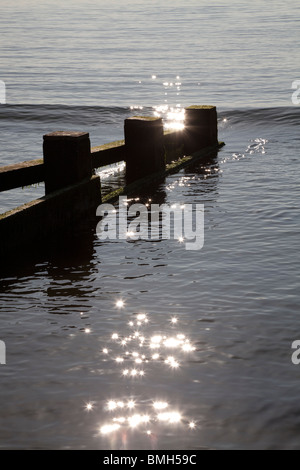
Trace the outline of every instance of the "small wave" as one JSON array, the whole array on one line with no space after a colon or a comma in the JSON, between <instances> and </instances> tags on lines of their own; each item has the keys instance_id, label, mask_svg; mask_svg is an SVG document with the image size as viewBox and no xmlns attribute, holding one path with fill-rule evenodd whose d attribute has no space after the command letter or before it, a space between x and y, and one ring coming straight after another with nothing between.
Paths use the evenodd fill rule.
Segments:
<instances>
[{"instance_id":1,"label":"small wave","mask_svg":"<svg viewBox=\"0 0 300 470\"><path fill-rule=\"evenodd\" d=\"M59 121L75 123L95 122L95 119L102 121L115 122L117 117L122 118L137 113L136 107L130 106L126 107L112 106L107 107L103 106L81 106L59 105L51 105L47 104L43 105L11 104L4 104L0 106L0 119L11 120L19 120L52 122L54 119ZM247 123L251 122L260 123L272 122L272 124L284 124L299 125L300 121L300 106L289 107L257 108L226 110L218 110L219 121L233 124L238 123ZM153 115L156 107L143 107L143 114Z\"/></svg>"},{"instance_id":2,"label":"small wave","mask_svg":"<svg viewBox=\"0 0 300 470\"><path fill-rule=\"evenodd\" d=\"M120 107L114 106L110 107L88 106L49 105L14 105L9 104L0 106L0 120L11 121L35 121L47 123L58 123L71 124L92 125L99 123L115 124L117 122L133 114L133 110L128 107ZM151 114L151 107L149 111Z\"/></svg>"},{"instance_id":3,"label":"small wave","mask_svg":"<svg viewBox=\"0 0 300 470\"><path fill-rule=\"evenodd\" d=\"M273 126L284 126L288 125L293 126L299 126L300 120L300 107L292 106L288 107L260 108L231 110L225 111L223 110L218 113L220 121L224 127L237 124L243 126L251 124L262 125L270 124Z\"/></svg>"}]
</instances>

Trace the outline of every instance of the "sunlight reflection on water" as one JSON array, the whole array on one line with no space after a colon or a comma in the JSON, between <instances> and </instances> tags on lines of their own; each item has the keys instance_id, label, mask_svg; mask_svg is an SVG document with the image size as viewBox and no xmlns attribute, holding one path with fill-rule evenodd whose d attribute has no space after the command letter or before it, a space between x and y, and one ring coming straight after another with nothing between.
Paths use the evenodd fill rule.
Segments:
<instances>
[{"instance_id":1,"label":"sunlight reflection on water","mask_svg":"<svg viewBox=\"0 0 300 470\"><path fill-rule=\"evenodd\" d=\"M153 110L154 116L163 118L164 128L168 130L180 130L184 129L184 125L185 111L179 102L180 100L180 93L182 84L178 75L175 82L171 82L165 81L163 83L165 100L163 105L159 105L153 106ZM171 102L176 104L170 104L169 94L171 97Z\"/></svg>"},{"instance_id":2,"label":"sunlight reflection on water","mask_svg":"<svg viewBox=\"0 0 300 470\"><path fill-rule=\"evenodd\" d=\"M113 332L110 337L109 346L102 348L102 353L117 366L121 366L120 376L129 380L141 380L148 372L148 365L153 362L161 364L164 369L163 374L169 369L176 369L183 367L186 354L195 352L196 348L181 330L175 331L178 325L178 318L174 316L167 319L165 330L153 333L150 329L152 324L147 313L133 313L126 322L128 330L123 332ZM121 398L111 398L106 401L104 411L109 415L106 422L100 424L98 429L99 435L110 435L120 432L125 433L130 430L136 429L148 436L156 434L161 426L168 426L179 425L191 430L196 427L196 422L183 415L182 411L164 399L149 399L149 403L145 403L146 397L141 397L139 402L129 395ZM89 412L94 410L95 402L87 402L84 409ZM124 307L124 302L119 300L115 304L116 308ZM168 354L172 350L172 355Z\"/></svg>"},{"instance_id":3,"label":"sunlight reflection on water","mask_svg":"<svg viewBox=\"0 0 300 470\"><path fill-rule=\"evenodd\" d=\"M161 94L161 100L163 104L153 105L152 107L154 116L163 119L164 128L167 130L180 130L184 129L185 108L180 104L180 96L182 84L180 80L180 76L177 75L175 79L170 81L159 82L159 77L156 75L152 75L148 82L146 81L147 86L152 89L152 85L151 82L155 82L157 86L153 92L157 97ZM130 105L130 111L142 111L145 107L138 105ZM138 83L143 84L140 80Z\"/></svg>"}]
</instances>

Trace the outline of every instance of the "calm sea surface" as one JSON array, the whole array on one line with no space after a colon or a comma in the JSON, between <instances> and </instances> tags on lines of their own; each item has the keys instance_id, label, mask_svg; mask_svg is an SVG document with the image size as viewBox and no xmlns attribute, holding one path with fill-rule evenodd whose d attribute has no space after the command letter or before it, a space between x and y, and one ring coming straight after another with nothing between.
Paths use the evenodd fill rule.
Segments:
<instances>
[{"instance_id":1,"label":"calm sea surface","mask_svg":"<svg viewBox=\"0 0 300 470\"><path fill-rule=\"evenodd\" d=\"M300 408L299 399L300 367L291 363L291 343L300 338L299 316L300 246L299 181L300 107L291 103L293 81L300 80L300 5L298 1L209 1L75 0L58 1L2 0L0 8L0 79L6 84L6 104L0 104L1 165L42 157L42 135L55 130L82 130L90 132L92 146L123 138L123 120L134 113L152 115L163 107L163 117L190 104L213 104L218 107L219 137L227 143L217 155L178 172L150 190L136 195L144 202L175 204L201 203L205 205L205 244L201 251L186 251L183 244L173 240L100 242L94 228L76 232L67 250L47 254L24 265L1 266L0 293L0 339L6 343L6 365L0 365L0 449L300 449ZM0 193L0 213L45 194L42 186Z\"/></svg>"}]
</instances>

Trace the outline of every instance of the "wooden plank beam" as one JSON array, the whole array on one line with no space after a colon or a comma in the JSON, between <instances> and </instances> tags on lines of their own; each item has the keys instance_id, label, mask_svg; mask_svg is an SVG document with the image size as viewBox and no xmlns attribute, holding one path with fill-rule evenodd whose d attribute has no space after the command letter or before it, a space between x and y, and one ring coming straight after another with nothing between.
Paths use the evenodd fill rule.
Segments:
<instances>
[{"instance_id":1,"label":"wooden plank beam","mask_svg":"<svg viewBox=\"0 0 300 470\"><path fill-rule=\"evenodd\" d=\"M30 185L39 183L44 181L44 168L43 159L27 161L17 164L1 167L0 168L0 192L21 187L30 186Z\"/></svg>"}]
</instances>

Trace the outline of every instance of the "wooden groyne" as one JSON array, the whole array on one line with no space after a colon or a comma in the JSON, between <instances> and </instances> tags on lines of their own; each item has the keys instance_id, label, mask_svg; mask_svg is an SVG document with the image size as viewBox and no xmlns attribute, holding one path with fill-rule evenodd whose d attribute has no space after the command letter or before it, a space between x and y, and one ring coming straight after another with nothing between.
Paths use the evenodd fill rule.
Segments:
<instances>
[{"instance_id":1,"label":"wooden groyne","mask_svg":"<svg viewBox=\"0 0 300 470\"><path fill-rule=\"evenodd\" d=\"M89 133L57 131L43 136L43 159L29 161L0 168L0 192L44 182L45 184L45 196L23 205L0 216L0 258L18 249L24 249L42 244L48 239L54 240L67 231L72 231L78 222L95 216L98 205L102 202L112 201L122 194L128 194L153 183L166 175L220 147L223 143L218 142L217 114L215 106L192 106L185 109L185 127L182 131L164 132L162 118L137 116L126 119L124 125L125 140L91 148ZM126 184L121 188L102 197L100 177L95 174L95 169L122 161L126 161Z\"/></svg>"}]
</instances>

